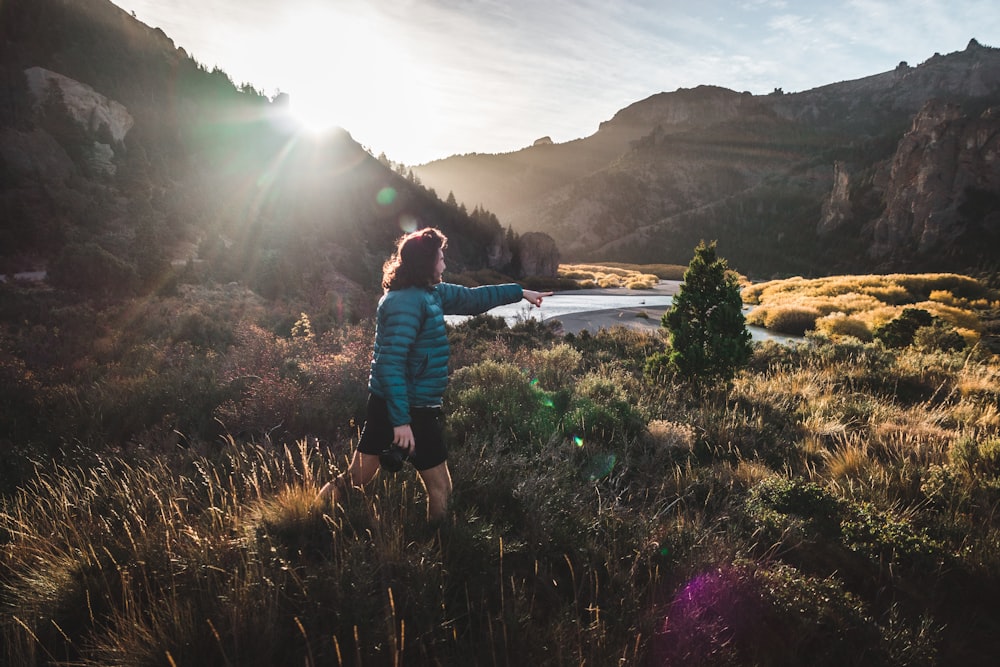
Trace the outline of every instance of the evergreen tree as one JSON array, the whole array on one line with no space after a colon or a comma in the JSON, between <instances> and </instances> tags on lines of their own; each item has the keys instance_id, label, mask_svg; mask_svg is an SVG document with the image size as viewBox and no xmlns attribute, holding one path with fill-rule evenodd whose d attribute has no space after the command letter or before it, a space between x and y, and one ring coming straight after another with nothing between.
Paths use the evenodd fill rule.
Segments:
<instances>
[{"instance_id":1,"label":"evergreen tree","mask_svg":"<svg viewBox=\"0 0 1000 667\"><path fill-rule=\"evenodd\" d=\"M708 245L703 241L695 248L695 253L684 275L684 282L669 311L664 315L660 323L670 331L671 349L669 356L670 365L683 376L698 382L731 379L738 368L748 362L751 352L751 336L746 328L742 308L742 300L735 277L728 273L727 261L717 257L715 241Z\"/></svg>"}]
</instances>

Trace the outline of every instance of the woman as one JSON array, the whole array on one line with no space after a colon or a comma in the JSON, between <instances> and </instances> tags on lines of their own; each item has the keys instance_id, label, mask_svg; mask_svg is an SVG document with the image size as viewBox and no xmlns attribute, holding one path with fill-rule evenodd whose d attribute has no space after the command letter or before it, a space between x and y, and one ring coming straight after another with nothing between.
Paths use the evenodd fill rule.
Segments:
<instances>
[{"instance_id":1,"label":"woman","mask_svg":"<svg viewBox=\"0 0 1000 667\"><path fill-rule=\"evenodd\" d=\"M335 504L348 486L363 487L374 478L380 467L380 455L391 453L390 445L396 447L414 465L426 490L428 520L438 520L445 516L452 487L443 437L441 402L447 385L449 352L444 315L477 315L497 306L516 302L523 298L538 308L550 293L525 290L513 283L470 288L442 282L447 238L438 229L426 228L401 237L393 256L385 263L382 284L385 293L379 301L365 425L348 470L320 489L319 500Z\"/></svg>"}]
</instances>

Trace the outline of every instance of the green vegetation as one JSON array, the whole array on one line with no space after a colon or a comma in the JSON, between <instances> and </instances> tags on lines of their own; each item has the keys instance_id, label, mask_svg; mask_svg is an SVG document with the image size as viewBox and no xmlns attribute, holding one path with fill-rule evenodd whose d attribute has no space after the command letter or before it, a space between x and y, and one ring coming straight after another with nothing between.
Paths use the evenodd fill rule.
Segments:
<instances>
[{"instance_id":1,"label":"green vegetation","mask_svg":"<svg viewBox=\"0 0 1000 667\"><path fill-rule=\"evenodd\" d=\"M669 365L684 378L694 383L705 383L717 380L728 381L749 358L751 351L751 336L746 328L742 308L742 301L736 277L729 273L726 261L717 257L715 243L707 244L703 240L695 249L695 253L684 276L684 282L670 309L662 316L662 324L670 333Z\"/></svg>"},{"instance_id":2,"label":"green vegetation","mask_svg":"<svg viewBox=\"0 0 1000 667\"><path fill-rule=\"evenodd\" d=\"M346 465L362 408L371 332L367 325L336 324L291 310L280 313L245 291L198 291L104 313L4 287L5 322L29 321L3 330L2 399L7 487L0 505L0 661L8 665L299 664L639 664L986 665L1000 649L994 605L1000 585L1000 531L994 511L1000 497L1000 364L981 350L946 351L822 337L797 345L760 344L725 392L691 393L680 380L644 373L647 358L669 351L662 337L620 328L560 338L533 320L510 329L495 318L475 318L451 330L455 374L445 402L455 490L452 521L433 528L423 518L420 487L411 469L385 477L325 515L310 505L317 486Z\"/></svg>"}]
</instances>

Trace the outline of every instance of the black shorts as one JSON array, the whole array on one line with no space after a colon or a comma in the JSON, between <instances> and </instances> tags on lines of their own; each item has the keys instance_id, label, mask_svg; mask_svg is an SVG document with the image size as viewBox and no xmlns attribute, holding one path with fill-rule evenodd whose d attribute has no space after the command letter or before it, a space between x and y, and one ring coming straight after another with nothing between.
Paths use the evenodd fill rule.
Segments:
<instances>
[{"instance_id":1,"label":"black shorts","mask_svg":"<svg viewBox=\"0 0 1000 667\"><path fill-rule=\"evenodd\" d=\"M427 470L447 461L447 452L443 437L443 415L440 407L426 408L410 408L411 428L414 436L415 446L409 460L418 471ZM378 455L393 443L393 428L390 421L386 402L383 398L369 393L366 412L366 420L361 434L358 451L365 454Z\"/></svg>"}]
</instances>

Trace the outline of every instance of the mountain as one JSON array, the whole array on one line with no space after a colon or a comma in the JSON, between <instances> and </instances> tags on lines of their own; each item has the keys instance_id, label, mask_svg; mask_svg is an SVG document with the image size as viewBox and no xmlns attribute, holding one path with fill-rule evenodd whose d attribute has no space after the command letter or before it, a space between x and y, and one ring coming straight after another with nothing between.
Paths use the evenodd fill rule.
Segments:
<instances>
[{"instance_id":1,"label":"mountain","mask_svg":"<svg viewBox=\"0 0 1000 667\"><path fill-rule=\"evenodd\" d=\"M964 270L1000 262L1000 190L995 163L1000 117L1000 51L971 40L965 51L935 56L914 68L903 62L893 71L793 94L755 95L709 86L659 93L620 110L591 136L562 144L543 142L509 154L455 156L413 168L426 186L452 191L459 201L484 205L519 232L543 231L553 235L566 259L686 263L700 238L718 238L720 252L742 271L760 276L843 271L934 269ZM947 150L935 144L937 137L949 137Z\"/></svg>"},{"instance_id":2,"label":"mountain","mask_svg":"<svg viewBox=\"0 0 1000 667\"><path fill-rule=\"evenodd\" d=\"M449 236L449 267L454 272L490 269L516 274L520 263L518 238L483 208L468 213L373 156L342 130L317 139L299 132L289 119L286 95L269 99L248 84L236 86L224 71L202 67L160 30L150 28L106 0L5 0L0 6L0 273L47 272L50 285L102 296L127 296L161 289L179 281L240 282L268 298L309 298L326 304L349 293L378 288L382 264L403 230L434 224Z\"/></svg>"}]
</instances>

